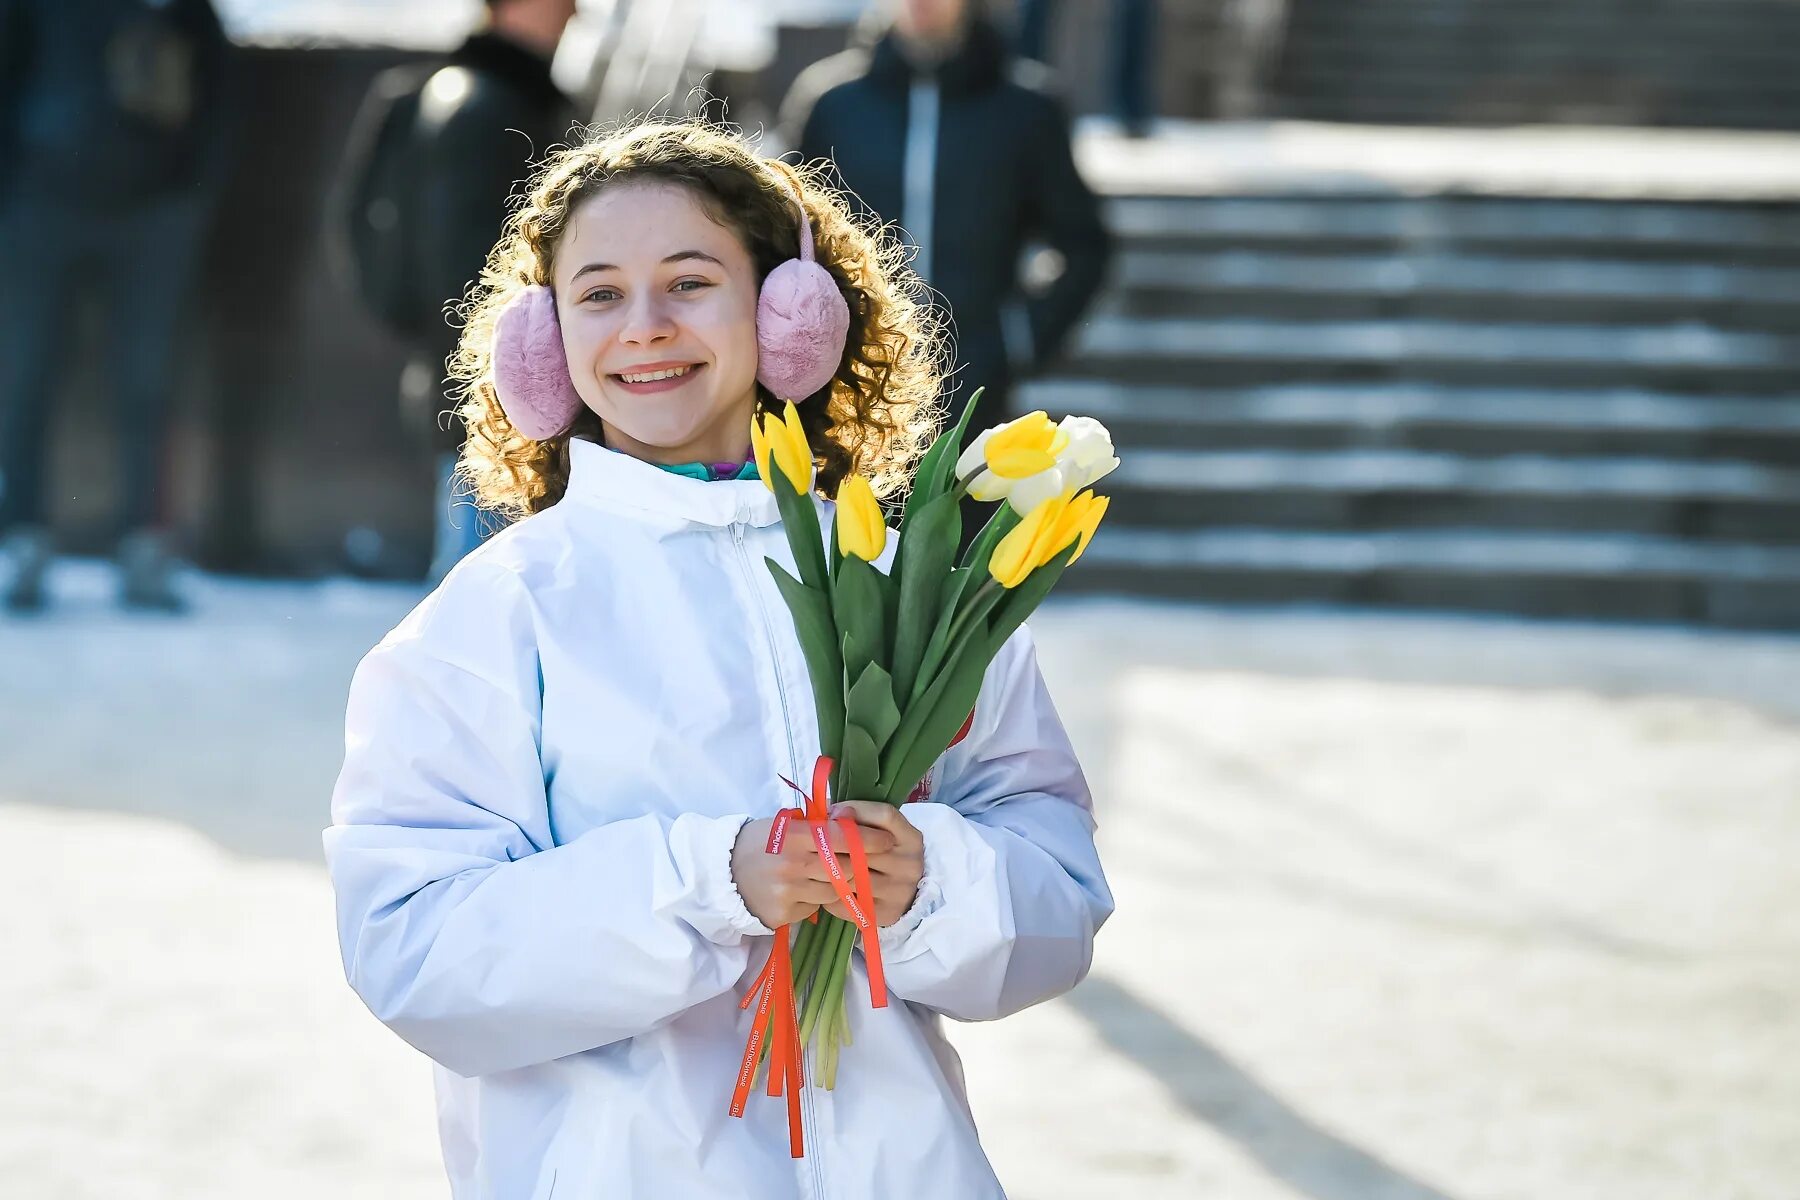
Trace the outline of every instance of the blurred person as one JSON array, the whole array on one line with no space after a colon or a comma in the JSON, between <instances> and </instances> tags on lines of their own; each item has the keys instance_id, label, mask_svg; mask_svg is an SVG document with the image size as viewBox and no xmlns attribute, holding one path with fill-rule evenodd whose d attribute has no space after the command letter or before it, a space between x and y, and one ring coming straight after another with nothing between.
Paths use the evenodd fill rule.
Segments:
<instances>
[{"instance_id":1,"label":"blurred person","mask_svg":"<svg viewBox=\"0 0 1800 1200\"><path fill-rule=\"evenodd\" d=\"M229 46L208 0L0 0L0 324L0 533L10 569L3 604L16 612L42 608L53 550L47 507L52 411L77 350L72 337L87 301L98 303L102 324L100 355L114 403L119 496L115 515L121 601L131 607L171 611L182 608L165 521L164 452L180 327L222 170L227 113L222 98Z\"/></svg>"},{"instance_id":2,"label":"blurred person","mask_svg":"<svg viewBox=\"0 0 1800 1200\"><path fill-rule=\"evenodd\" d=\"M483 502L520 518L476 550L358 665L348 698L346 752L324 837L345 975L375 1016L432 1060L452 1195L602 1197L998 1197L941 1018L996 1020L1071 989L1087 972L1095 933L1111 912L1085 779L1046 691L1027 628L1013 634L990 667L967 734L934 768L933 800L899 806L839 797L864 840L891 1004L853 1008L855 1065L834 1093L811 1084L792 1119L774 1099L727 1114L750 1022L739 1003L789 925L844 908L808 838L766 851L799 754L818 744L801 643L765 558L796 570L778 506L752 451L752 420L794 404L827 528L839 486L854 472L883 495L904 487L933 435L940 368L933 322L892 241L867 231L817 175L756 155L740 137L697 124L639 126L553 156L509 221L470 314L455 363L469 434L462 453ZM802 254L802 228L825 278L808 311L844 304L835 334L777 319L787 311L760 301L771 272ZM793 1158L791 1119L803 1130L805 1158ZM849 845L834 825L827 853Z\"/></svg>"},{"instance_id":3,"label":"blurred person","mask_svg":"<svg viewBox=\"0 0 1800 1200\"><path fill-rule=\"evenodd\" d=\"M1110 0L1110 41L1107 62L1107 89L1110 108L1125 135L1136 138L1148 135L1153 114L1156 0ZM1060 7L1059 0L1019 0L1016 50L1022 57L1049 64L1056 16Z\"/></svg>"},{"instance_id":4,"label":"blurred person","mask_svg":"<svg viewBox=\"0 0 1800 1200\"><path fill-rule=\"evenodd\" d=\"M449 310L479 276L514 189L552 145L566 138L575 115L571 100L552 82L551 65L558 45L576 12L576 0L487 0L485 22L436 68L397 67L375 80L355 125L340 201L352 268L365 303L408 346L409 360L401 378L400 403L407 424L434 456L437 484L433 554L427 574L435 582L496 527L500 519L473 504L455 469L464 427L446 408L446 360L456 347L459 332Z\"/></svg>"},{"instance_id":5,"label":"blurred person","mask_svg":"<svg viewBox=\"0 0 1800 1200\"><path fill-rule=\"evenodd\" d=\"M1010 62L1003 37L974 0L891 0L877 40L816 64L800 75L782 109L783 140L808 160L830 158L856 200L883 220L898 222L916 250L914 268L941 296L954 325L957 399L984 388L969 436L1008 419L1011 387L1053 358L1101 283L1110 248L1097 201L1073 163L1067 113L1045 90L1041 65ZM1029 242L1042 242L1062 258L1062 272L1038 294L1027 294L1020 265ZM982 511L970 500L964 530L965 546L980 530Z\"/></svg>"}]
</instances>

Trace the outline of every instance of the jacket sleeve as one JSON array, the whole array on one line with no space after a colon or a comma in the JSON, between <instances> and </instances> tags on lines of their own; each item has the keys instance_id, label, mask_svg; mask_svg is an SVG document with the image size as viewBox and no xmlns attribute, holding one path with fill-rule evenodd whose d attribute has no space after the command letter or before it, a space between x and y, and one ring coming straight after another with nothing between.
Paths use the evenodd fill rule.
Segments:
<instances>
[{"instance_id":1,"label":"jacket sleeve","mask_svg":"<svg viewBox=\"0 0 1800 1200\"><path fill-rule=\"evenodd\" d=\"M732 845L748 817L642 816L597 827L560 846L552 834L539 748L538 667L527 610L503 593L523 589L509 571L472 561L361 663L349 693L345 758L323 844L336 895L340 947L348 981L376 1016L412 1045L458 1075L473 1076L521 1068L632 1037L732 988L748 967L749 937L769 932L744 906L729 873Z\"/></svg>"},{"instance_id":2,"label":"jacket sleeve","mask_svg":"<svg viewBox=\"0 0 1800 1200\"><path fill-rule=\"evenodd\" d=\"M1075 323L1101 286L1111 251L1111 238L1103 223L1099 202L1080 174L1073 159L1070 128L1066 114L1055 100L1043 95L1034 137L1035 152L1029 156L1035 175L1026 191L1032 205L1027 215L1028 233L1060 253L1065 269L1044 293L1030 298L1024 306L1028 319L1031 363L1040 365L1055 358Z\"/></svg>"},{"instance_id":3,"label":"jacket sleeve","mask_svg":"<svg viewBox=\"0 0 1800 1200\"><path fill-rule=\"evenodd\" d=\"M1094 936L1114 907L1098 858L1089 792L1073 751L1044 686L1028 631L1022 629L1003 648L985 678L970 735L945 755L936 802L908 804L903 812L924 835L926 867L912 909L880 934L887 981L895 995L960 1020L994 1020L1066 992L1082 980L1090 966Z\"/></svg>"}]
</instances>

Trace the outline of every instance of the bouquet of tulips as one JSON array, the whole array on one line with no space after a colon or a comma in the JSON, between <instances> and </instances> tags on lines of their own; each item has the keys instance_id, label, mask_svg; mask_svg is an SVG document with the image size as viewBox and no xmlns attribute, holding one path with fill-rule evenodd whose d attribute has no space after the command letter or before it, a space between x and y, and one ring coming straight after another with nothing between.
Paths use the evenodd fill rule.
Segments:
<instances>
[{"instance_id":1,"label":"bouquet of tulips","mask_svg":"<svg viewBox=\"0 0 1800 1200\"><path fill-rule=\"evenodd\" d=\"M825 796L901 804L968 723L986 670L1002 646L1085 549L1109 503L1088 488L1118 465L1108 430L1090 417L1067 417L1059 425L1037 411L980 434L965 451L960 446L976 400L972 397L956 426L939 436L922 459L898 529L898 547L889 573L876 569L890 533L868 478L853 474L840 484L832 539L826 543L812 499L814 461L797 411L790 401L781 420L759 419L751 431L759 473L777 499L800 578L768 562L795 622L812 682L823 751L805 807L786 814L810 826L852 922L822 912L793 939L778 930L776 951L744 1005L761 998L733 1111L738 1112L765 1047L775 1052L771 1094L788 1086L790 1110L797 1103L802 1047L815 1044L823 1085L834 1087L839 1047L846 1043L845 983L853 945L862 936L875 1006L885 1004L873 907L850 819L854 880L843 877L825 836ZM958 563L964 495L1000 504ZM777 849L788 822L779 819L770 843Z\"/></svg>"}]
</instances>

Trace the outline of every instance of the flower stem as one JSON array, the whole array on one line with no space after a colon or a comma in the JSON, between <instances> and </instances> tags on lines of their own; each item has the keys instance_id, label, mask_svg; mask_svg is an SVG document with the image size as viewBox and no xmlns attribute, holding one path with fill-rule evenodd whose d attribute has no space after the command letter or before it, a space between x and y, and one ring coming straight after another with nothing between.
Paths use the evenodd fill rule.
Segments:
<instances>
[{"instance_id":1,"label":"flower stem","mask_svg":"<svg viewBox=\"0 0 1800 1200\"><path fill-rule=\"evenodd\" d=\"M832 970L837 943L841 940L843 931L853 929L850 924L832 916L821 917L821 924L826 927L819 937L820 948L812 966L812 986L807 996L801 1023L801 1034L803 1043L811 1044L813 1033L829 996Z\"/></svg>"}]
</instances>

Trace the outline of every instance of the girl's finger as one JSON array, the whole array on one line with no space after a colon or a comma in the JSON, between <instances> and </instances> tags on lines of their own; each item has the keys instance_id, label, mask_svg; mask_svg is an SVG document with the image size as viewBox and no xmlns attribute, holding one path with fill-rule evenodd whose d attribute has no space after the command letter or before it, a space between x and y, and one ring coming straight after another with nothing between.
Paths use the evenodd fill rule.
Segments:
<instances>
[{"instance_id":1,"label":"girl's finger","mask_svg":"<svg viewBox=\"0 0 1800 1200\"><path fill-rule=\"evenodd\" d=\"M897 807L880 802L858 801L846 801L832 806L832 816L850 815L861 825L885 831L892 836L895 850L923 849L923 836Z\"/></svg>"}]
</instances>

